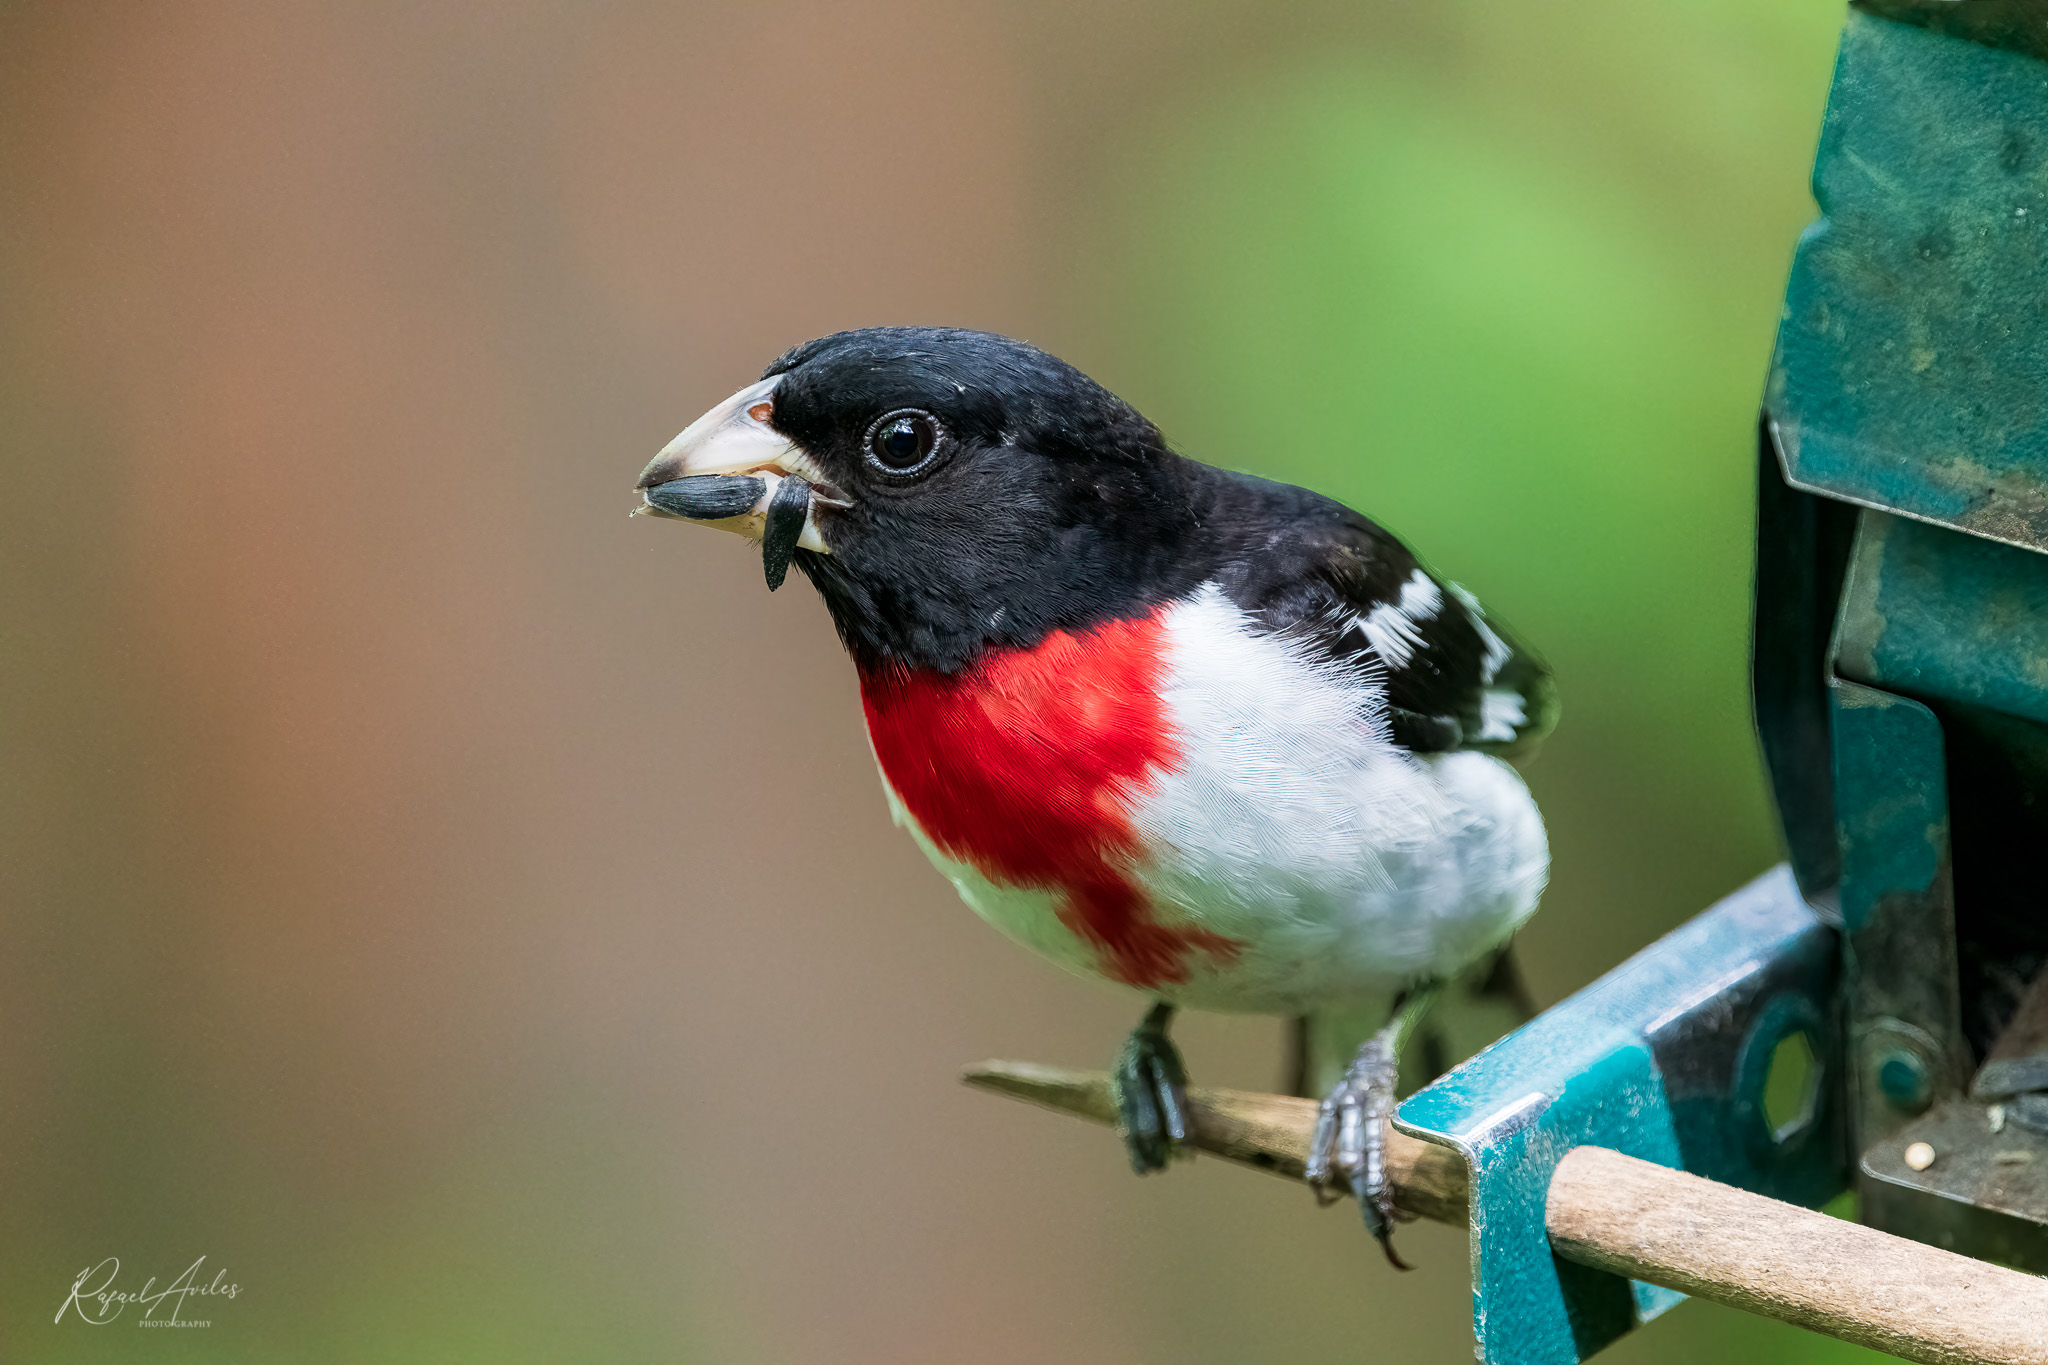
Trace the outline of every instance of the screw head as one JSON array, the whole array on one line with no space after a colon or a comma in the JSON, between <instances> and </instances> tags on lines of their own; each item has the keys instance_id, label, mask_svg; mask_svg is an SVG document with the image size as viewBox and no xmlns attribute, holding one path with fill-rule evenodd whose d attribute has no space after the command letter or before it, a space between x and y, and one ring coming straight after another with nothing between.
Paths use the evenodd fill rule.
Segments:
<instances>
[{"instance_id":1,"label":"screw head","mask_svg":"<svg viewBox=\"0 0 2048 1365\"><path fill-rule=\"evenodd\" d=\"M1932 1097L1932 1081L1927 1066L1917 1055L1902 1049L1886 1052L1878 1065L1878 1086L1890 1104L1904 1111L1918 1112L1926 1108Z\"/></svg>"}]
</instances>

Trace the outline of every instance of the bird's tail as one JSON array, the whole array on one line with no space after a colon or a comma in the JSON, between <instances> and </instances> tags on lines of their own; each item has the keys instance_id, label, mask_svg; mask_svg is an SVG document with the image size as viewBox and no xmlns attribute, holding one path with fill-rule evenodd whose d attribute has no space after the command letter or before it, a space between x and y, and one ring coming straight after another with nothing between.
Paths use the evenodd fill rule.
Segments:
<instances>
[{"instance_id":1,"label":"bird's tail","mask_svg":"<svg viewBox=\"0 0 2048 1365\"><path fill-rule=\"evenodd\" d=\"M1531 1018L1537 1013L1509 944L1467 969L1449 984L1402 1054L1399 1092L1408 1095ZM1392 1016L1394 998L1355 1002L1293 1019L1286 1085L1291 1094L1320 1099L1337 1083L1365 1040L1380 1029Z\"/></svg>"}]
</instances>

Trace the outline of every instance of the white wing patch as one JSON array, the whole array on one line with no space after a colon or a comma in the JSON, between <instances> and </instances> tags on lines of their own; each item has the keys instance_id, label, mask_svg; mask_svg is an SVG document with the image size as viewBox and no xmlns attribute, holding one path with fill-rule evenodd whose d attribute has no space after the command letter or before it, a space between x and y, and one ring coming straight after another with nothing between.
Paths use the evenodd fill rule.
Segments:
<instances>
[{"instance_id":1,"label":"white wing patch","mask_svg":"<svg viewBox=\"0 0 2048 1365\"><path fill-rule=\"evenodd\" d=\"M1435 616L1442 606L1442 596L1437 584L1418 568L1404 583L1397 601L1380 604L1358 622L1370 645L1391 669L1405 667L1424 643L1418 623Z\"/></svg>"},{"instance_id":2,"label":"white wing patch","mask_svg":"<svg viewBox=\"0 0 2048 1365\"><path fill-rule=\"evenodd\" d=\"M1519 728L1526 720L1524 700L1520 694L1508 688L1486 688L1481 696L1481 725L1477 738L1482 741L1513 741Z\"/></svg>"},{"instance_id":3,"label":"white wing patch","mask_svg":"<svg viewBox=\"0 0 2048 1365\"><path fill-rule=\"evenodd\" d=\"M1476 597L1460 585L1451 584L1451 590L1465 607L1485 649L1482 665L1482 683L1490 684L1512 656L1512 649L1486 624L1484 611ZM1483 734L1481 738L1493 738Z\"/></svg>"}]
</instances>

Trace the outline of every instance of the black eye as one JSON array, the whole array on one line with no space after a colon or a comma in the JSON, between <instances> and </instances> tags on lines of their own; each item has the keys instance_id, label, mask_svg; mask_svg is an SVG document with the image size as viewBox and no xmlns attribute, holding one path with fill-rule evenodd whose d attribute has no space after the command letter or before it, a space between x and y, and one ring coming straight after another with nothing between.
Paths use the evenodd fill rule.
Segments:
<instances>
[{"instance_id":1,"label":"black eye","mask_svg":"<svg viewBox=\"0 0 2048 1365\"><path fill-rule=\"evenodd\" d=\"M932 454L940 435L938 423L930 414L916 410L905 410L886 415L875 423L868 437L868 452L875 463L892 472L906 472L923 464Z\"/></svg>"}]
</instances>

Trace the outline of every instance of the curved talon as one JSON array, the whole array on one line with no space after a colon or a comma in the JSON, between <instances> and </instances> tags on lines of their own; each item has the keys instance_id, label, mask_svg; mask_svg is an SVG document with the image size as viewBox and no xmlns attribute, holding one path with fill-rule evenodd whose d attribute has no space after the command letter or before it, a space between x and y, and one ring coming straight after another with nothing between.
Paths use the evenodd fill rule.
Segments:
<instances>
[{"instance_id":1,"label":"curved talon","mask_svg":"<svg viewBox=\"0 0 2048 1365\"><path fill-rule=\"evenodd\" d=\"M1339 1083L1321 1103L1303 1171L1323 1207L1336 1200L1326 1190L1333 1174L1340 1174L1359 1204L1368 1232L1379 1242L1390 1264L1403 1271L1411 1268L1394 1250L1391 1239L1395 1212L1385 1162L1387 1126L1393 1111L1398 1072L1399 1020L1367 1041Z\"/></svg>"},{"instance_id":2,"label":"curved talon","mask_svg":"<svg viewBox=\"0 0 2048 1365\"><path fill-rule=\"evenodd\" d=\"M1188 1135L1186 1115L1186 1079L1177 1050L1170 1043L1148 1059L1150 1075L1165 1135L1171 1144L1177 1145L1185 1142Z\"/></svg>"}]
</instances>

